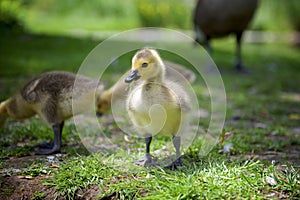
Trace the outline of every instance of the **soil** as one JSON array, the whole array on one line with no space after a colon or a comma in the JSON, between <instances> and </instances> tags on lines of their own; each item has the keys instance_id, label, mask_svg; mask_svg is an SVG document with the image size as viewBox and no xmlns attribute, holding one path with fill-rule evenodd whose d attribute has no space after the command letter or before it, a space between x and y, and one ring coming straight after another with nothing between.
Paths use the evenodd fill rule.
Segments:
<instances>
[{"instance_id":1,"label":"soil","mask_svg":"<svg viewBox=\"0 0 300 200\"><path fill-rule=\"evenodd\" d=\"M60 200L64 199L63 197L58 195L58 194L54 188L43 183L51 176L40 174L37 176L22 175L18 175L18 172L23 169L26 169L26 165L27 166L34 162L44 160L45 164L52 165L47 162L47 156L40 156L32 155L34 156L15 157L7 159L5 168L1 169L0 174L0 200L9 200L20 199L24 200L31 199L47 199L51 200L55 199ZM84 189L77 192L74 199L96 199L100 191L99 186L95 185L91 185Z\"/></svg>"},{"instance_id":2,"label":"soil","mask_svg":"<svg viewBox=\"0 0 300 200\"><path fill-rule=\"evenodd\" d=\"M55 199L57 196L55 189L48 186L42 184L41 181L46 179L48 177L40 175L36 177L30 178L26 178L22 176L13 175L8 177L2 176L0 178L1 184L1 188L0 199L4 200L21 199L39 199L36 197L40 195L41 199Z\"/></svg>"}]
</instances>

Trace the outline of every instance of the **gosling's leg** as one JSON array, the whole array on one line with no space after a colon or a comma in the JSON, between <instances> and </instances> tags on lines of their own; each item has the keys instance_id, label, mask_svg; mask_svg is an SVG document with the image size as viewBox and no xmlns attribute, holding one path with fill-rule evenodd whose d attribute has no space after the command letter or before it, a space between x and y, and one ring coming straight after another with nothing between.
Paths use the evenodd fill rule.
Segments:
<instances>
[{"instance_id":1,"label":"gosling's leg","mask_svg":"<svg viewBox=\"0 0 300 200\"><path fill-rule=\"evenodd\" d=\"M148 135L147 135L145 139L146 146L146 150L145 159L144 166L148 166L152 164L153 160L152 162L152 157L150 153L150 145L152 140L152 136Z\"/></svg>"},{"instance_id":2,"label":"gosling's leg","mask_svg":"<svg viewBox=\"0 0 300 200\"><path fill-rule=\"evenodd\" d=\"M149 166L153 166L157 164L152 158L152 155L150 153L150 145L152 140L152 136L150 135L146 135L145 139L146 147L146 151L145 158L135 161L134 163L145 167Z\"/></svg>"},{"instance_id":3,"label":"gosling's leg","mask_svg":"<svg viewBox=\"0 0 300 200\"><path fill-rule=\"evenodd\" d=\"M175 148L176 152L176 157L174 162L173 160L173 163L169 166L167 167L172 170L177 169L177 166L181 166L183 165L180 157L180 152L181 140L180 136L174 136L173 139L173 144Z\"/></svg>"},{"instance_id":4,"label":"gosling's leg","mask_svg":"<svg viewBox=\"0 0 300 200\"><path fill-rule=\"evenodd\" d=\"M60 152L61 144L61 139L63 127L64 126L64 122L61 122L63 123L53 125L54 139L54 143L52 148L51 149L43 150L38 150L37 149L36 154L41 155L45 155L52 154Z\"/></svg>"}]
</instances>

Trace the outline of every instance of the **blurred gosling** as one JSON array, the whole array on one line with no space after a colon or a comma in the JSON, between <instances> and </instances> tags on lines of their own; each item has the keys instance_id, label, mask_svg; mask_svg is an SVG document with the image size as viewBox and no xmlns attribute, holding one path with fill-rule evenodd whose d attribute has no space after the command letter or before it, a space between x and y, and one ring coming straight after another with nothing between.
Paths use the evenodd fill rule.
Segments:
<instances>
[{"instance_id":1,"label":"blurred gosling","mask_svg":"<svg viewBox=\"0 0 300 200\"><path fill-rule=\"evenodd\" d=\"M2 127L8 117L14 118L19 120L29 118L37 114L49 125L52 127L54 135L54 143L51 149L38 150L35 154L51 154L59 152L61 147L61 138L64 121L68 119L74 115L82 113L91 107L91 102L95 96L100 95L104 88L104 85L95 80L82 76L76 75L72 73L60 71L50 72L44 73L34 78L25 84L19 92L10 98L0 104L0 127ZM73 87L76 79L76 88ZM76 109L73 109L72 106L76 106Z\"/></svg>"}]
</instances>

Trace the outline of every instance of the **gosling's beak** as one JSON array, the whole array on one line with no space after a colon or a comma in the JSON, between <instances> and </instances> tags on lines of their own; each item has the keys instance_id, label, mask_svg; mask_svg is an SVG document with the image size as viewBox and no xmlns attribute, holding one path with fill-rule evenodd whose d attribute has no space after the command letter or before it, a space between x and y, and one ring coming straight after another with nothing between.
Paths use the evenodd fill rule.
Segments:
<instances>
[{"instance_id":1,"label":"gosling's beak","mask_svg":"<svg viewBox=\"0 0 300 200\"><path fill-rule=\"evenodd\" d=\"M137 75L138 71L139 70L131 70L130 74L129 74L125 80L126 83L129 83L133 81L133 80L137 80L141 77Z\"/></svg>"},{"instance_id":2,"label":"gosling's beak","mask_svg":"<svg viewBox=\"0 0 300 200\"><path fill-rule=\"evenodd\" d=\"M97 118L98 117L102 117L103 113L98 111L96 113Z\"/></svg>"}]
</instances>

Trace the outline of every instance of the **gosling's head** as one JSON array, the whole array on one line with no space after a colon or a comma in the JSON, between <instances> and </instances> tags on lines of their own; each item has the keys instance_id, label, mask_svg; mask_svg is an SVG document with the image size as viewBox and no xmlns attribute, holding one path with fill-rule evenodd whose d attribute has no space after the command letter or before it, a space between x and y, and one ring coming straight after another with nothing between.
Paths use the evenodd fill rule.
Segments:
<instances>
[{"instance_id":1,"label":"gosling's head","mask_svg":"<svg viewBox=\"0 0 300 200\"><path fill-rule=\"evenodd\" d=\"M125 80L126 83L129 83L135 80L141 79L142 80L148 80L156 77L164 73L164 66L163 62L158 53L156 50L149 48L143 48L136 53L132 59L132 64L131 71L128 76Z\"/></svg>"},{"instance_id":2,"label":"gosling's head","mask_svg":"<svg viewBox=\"0 0 300 200\"><path fill-rule=\"evenodd\" d=\"M97 117L101 117L104 113L108 112L111 108L111 102L112 94L111 90L106 90L104 91L97 97L96 102L96 113Z\"/></svg>"}]
</instances>

